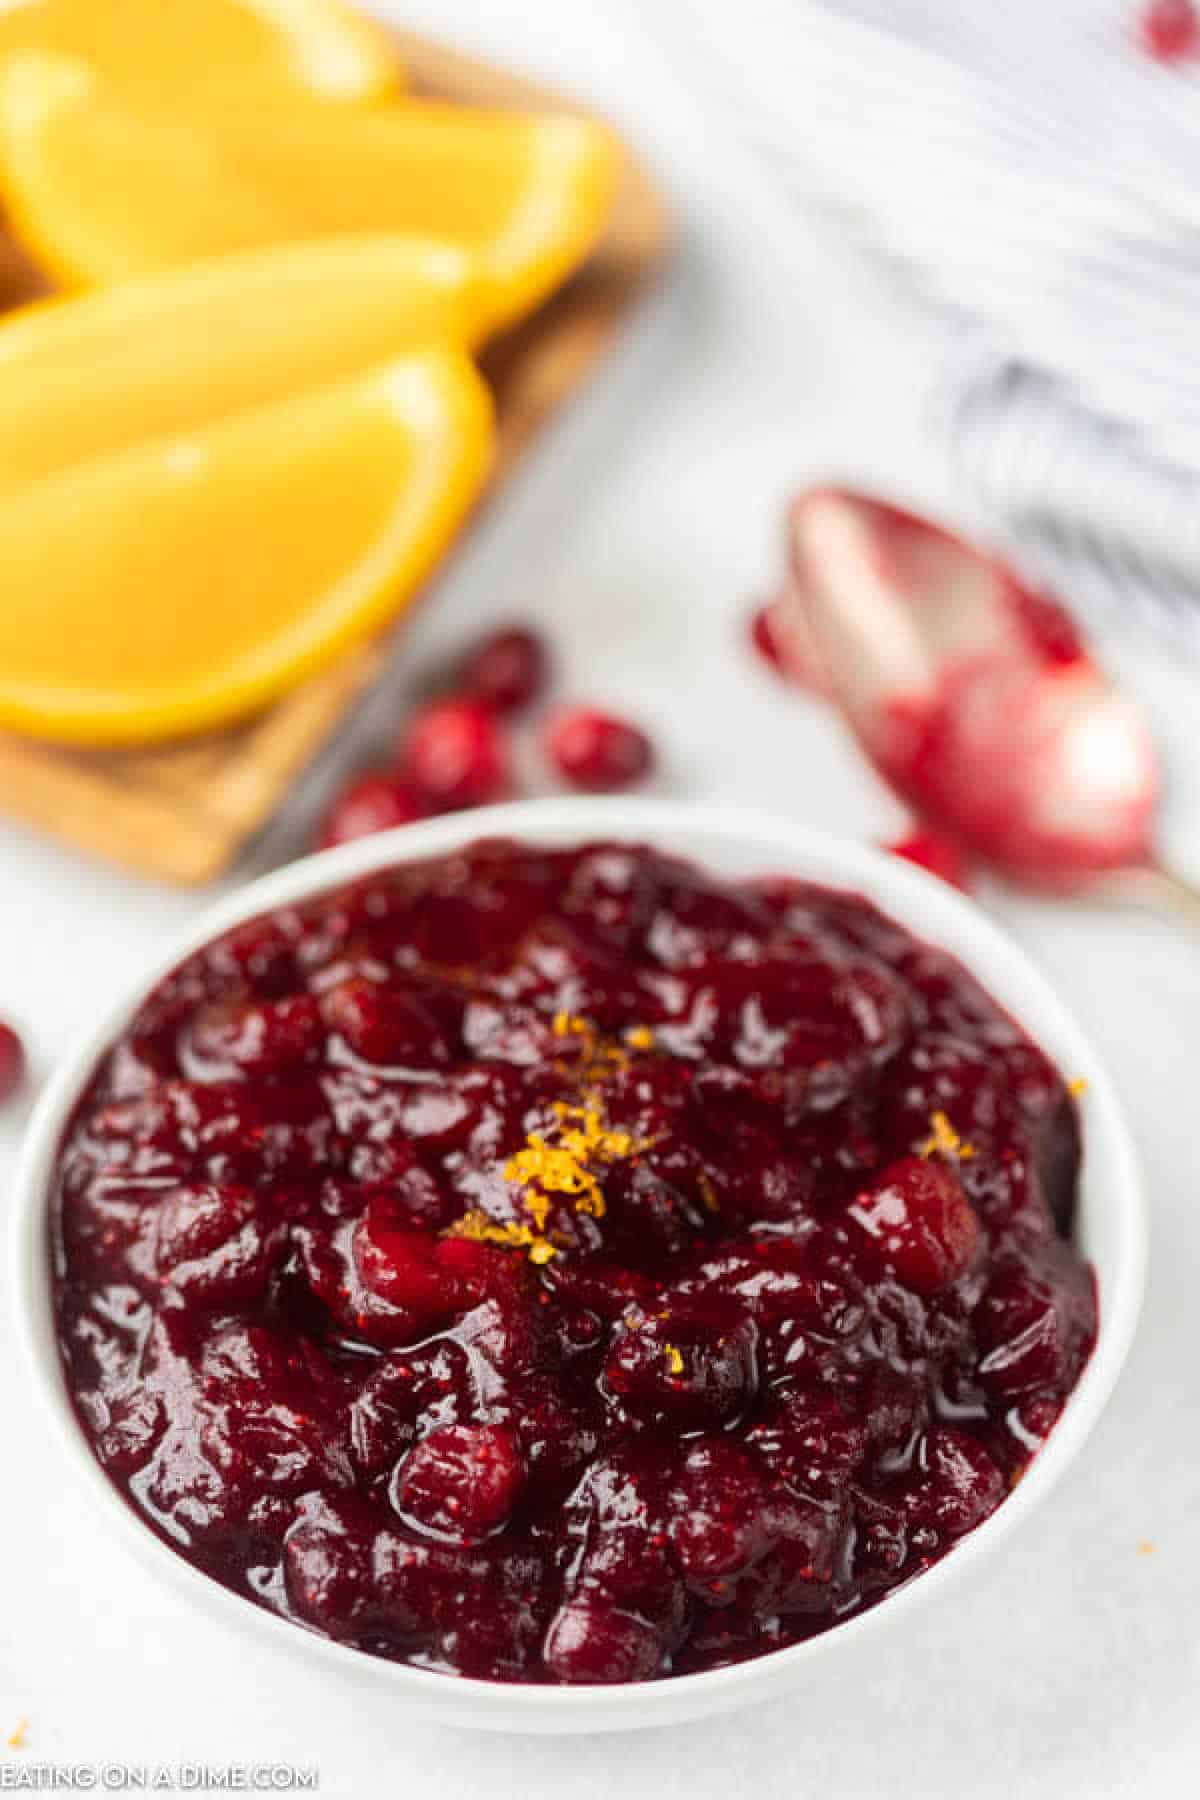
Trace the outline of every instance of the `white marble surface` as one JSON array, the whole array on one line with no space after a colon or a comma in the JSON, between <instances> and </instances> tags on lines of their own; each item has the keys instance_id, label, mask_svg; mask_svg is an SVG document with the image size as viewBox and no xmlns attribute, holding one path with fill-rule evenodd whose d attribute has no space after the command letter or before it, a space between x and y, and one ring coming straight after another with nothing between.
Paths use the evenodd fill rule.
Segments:
<instances>
[{"instance_id":1,"label":"white marble surface","mask_svg":"<svg viewBox=\"0 0 1200 1800\"><path fill-rule=\"evenodd\" d=\"M0 1334L0 1415L4 1422L0 1628L0 1741L27 1714L27 1749L0 1751L0 1772L41 1761L246 1762L275 1758L320 1765L322 1794L597 1800L620 1789L637 1800L753 1796L1186 1796L1200 1784L1200 1545L1199 1212L1195 1180L1200 971L1196 942L1157 922L1006 899L997 903L1094 1032L1124 1091L1145 1159L1153 1214L1151 1279L1143 1331L1109 1416L1050 1506L944 1611L920 1619L904 1652L871 1669L810 1680L791 1700L699 1726L623 1740L486 1739L432 1727L297 1660L272 1659L186 1608L111 1541L70 1483L15 1370L11 1340ZM808 474L859 474L931 502L949 502L920 432L922 338L818 227L792 244L676 84L669 60L638 31L633 0L415 0L395 9L414 23L558 79L602 103L636 135L677 195L689 229L676 277L631 344L460 557L414 637L414 662L430 658L488 615L542 615L560 644L565 685L647 714L665 751L672 791L773 804L811 821L869 835L895 819L828 719L770 683L743 653L739 634L748 597L770 576L781 497ZM202 899L138 884L7 828L0 829L0 1008L27 1028L40 1069L47 1068L97 1006ZM1145 693L1173 753L1173 835L1183 851L1199 820L1200 759L1190 741L1199 675L1130 653L1124 667ZM0 1175L10 1169L21 1121L0 1125Z\"/></svg>"}]
</instances>

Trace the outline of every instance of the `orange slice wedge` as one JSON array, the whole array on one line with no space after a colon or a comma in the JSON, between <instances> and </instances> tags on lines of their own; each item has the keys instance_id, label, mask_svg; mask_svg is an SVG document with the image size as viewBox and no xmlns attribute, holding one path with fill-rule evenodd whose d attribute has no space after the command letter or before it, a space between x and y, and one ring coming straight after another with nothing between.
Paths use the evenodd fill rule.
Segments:
<instances>
[{"instance_id":1,"label":"orange slice wedge","mask_svg":"<svg viewBox=\"0 0 1200 1800\"><path fill-rule=\"evenodd\" d=\"M207 426L198 432L118 451L4 495L0 513L0 725L89 746L141 743L227 722L263 704L386 622L401 608L446 546L482 484L488 466L492 431L488 392L464 352L436 347L404 356L364 375Z\"/></svg>"},{"instance_id":2,"label":"orange slice wedge","mask_svg":"<svg viewBox=\"0 0 1200 1800\"><path fill-rule=\"evenodd\" d=\"M183 102L193 109L203 100L227 107L241 94L244 103L312 98L359 101L390 93L400 85L401 72L395 50L379 26L337 0L8 0L0 9L0 59L24 50L48 51L82 59L139 103Z\"/></svg>"},{"instance_id":3,"label":"orange slice wedge","mask_svg":"<svg viewBox=\"0 0 1200 1800\"><path fill-rule=\"evenodd\" d=\"M224 113L201 122L133 109L79 65L53 57L14 57L0 77L0 185L15 227L44 266L68 283L87 285L117 281L259 243L368 232L431 234L469 249L488 285L490 325L497 328L534 307L582 261L601 233L614 198L622 160L619 144L607 127L580 117L487 112L423 100L377 109L314 107Z\"/></svg>"},{"instance_id":4,"label":"orange slice wedge","mask_svg":"<svg viewBox=\"0 0 1200 1800\"><path fill-rule=\"evenodd\" d=\"M439 342L469 343L476 336L484 295L472 258L458 248L414 239L349 237L245 253L61 300L42 303L0 318L0 491L87 458L156 436L186 432L226 415L361 371L414 346Z\"/></svg>"}]
</instances>

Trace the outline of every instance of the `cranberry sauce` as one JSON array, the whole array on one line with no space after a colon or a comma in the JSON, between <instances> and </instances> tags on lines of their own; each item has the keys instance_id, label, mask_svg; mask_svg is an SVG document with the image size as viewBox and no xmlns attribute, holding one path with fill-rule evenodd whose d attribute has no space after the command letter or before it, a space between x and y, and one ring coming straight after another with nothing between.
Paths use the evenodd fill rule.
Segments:
<instances>
[{"instance_id":1,"label":"cranberry sauce","mask_svg":"<svg viewBox=\"0 0 1200 1800\"><path fill-rule=\"evenodd\" d=\"M937 1559L1000 1504L1057 1417L1094 1344L1092 1277L1068 1241L1080 1159L1075 1106L1057 1070L961 967L853 897L783 880L730 883L648 850L602 845L555 853L490 841L443 860L400 868L238 927L163 980L100 1066L62 1145L54 1211L55 1306L67 1378L94 1454L134 1508L194 1565L256 1602L363 1650L451 1673L533 1683L635 1680L714 1667L803 1639L870 1605Z\"/></svg>"}]
</instances>

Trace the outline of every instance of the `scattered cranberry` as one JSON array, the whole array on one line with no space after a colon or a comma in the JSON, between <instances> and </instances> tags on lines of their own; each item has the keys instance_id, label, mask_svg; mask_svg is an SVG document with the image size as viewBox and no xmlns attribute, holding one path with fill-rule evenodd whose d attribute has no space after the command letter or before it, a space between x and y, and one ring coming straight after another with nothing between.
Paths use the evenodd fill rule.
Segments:
<instances>
[{"instance_id":1,"label":"scattered cranberry","mask_svg":"<svg viewBox=\"0 0 1200 1800\"><path fill-rule=\"evenodd\" d=\"M25 1056L22 1042L13 1028L0 1020L0 1105L10 1098L21 1084L25 1069Z\"/></svg>"},{"instance_id":2,"label":"scattered cranberry","mask_svg":"<svg viewBox=\"0 0 1200 1800\"><path fill-rule=\"evenodd\" d=\"M655 759L649 738L635 726L612 715L591 708L577 707L560 712L551 722L545 738L547 755L562 777L573 786L593 792L617 791L635 785L651 771Z\"/></svg>"},{"instance_id":3,"label":"scattered cranberry","mask_svg":"<svg viewBox=\"0 0 1200 1800\"><path fill-rule=\"evenodd\" d=\"M465 659L460 672L460 689L504 715L522 710L540 695L545 686L549 671L549 656L543 639L529 628L509 626L497 630L483 639Z\"/></svg>"},{"instance_id":4,"label":"scattered cranberry","mask_svg":"<svg viewBox=\"0 0 1200 1800\"><path fill-rule=\"evenodd\" d=\"M1140 26L1142 41L1148 52L1159 61L1174 62L1194 54L1200 46L1200 15L1193 0L1151 0L1142 13Z\"/></svg>"},{"instance_id":5,"label":"scattered cranberry","mask_svg":"<svg viewBox=\"0 0 1200 1800\"><path fill-rule=\"evenodd\" d=\"M374 771L352 780L335 799L326 816L319 842L321 848L330 848L373 833L413 822L425 816L427 810L410 782L385 771Z\"/></svg>"},{"instance_id":6,"label":"scattered cranberry","mask_svg":"<svg viewBox=\"0 0 1200 1800\"><path fill-rule=\"evenodd\" d=\"M400 764L430 811L451 811L482 805L500 799L509 791L510 777L507 742L491 708L472 700L450 700L429 705L412 719L403 737Z\"/></svg>"},{"instance_id":7,"label":"scattered cranberry","mask_svg":"<svg viewBox=\"0 0 1200 1800\"><path fill-rule=\"evenodd\" d=\"M970 866L966 857L953 840L930 829L919 829L904 838L885 846L894 854L920 867L965 892L970 892Z\"/></svg>"}]
</instances>

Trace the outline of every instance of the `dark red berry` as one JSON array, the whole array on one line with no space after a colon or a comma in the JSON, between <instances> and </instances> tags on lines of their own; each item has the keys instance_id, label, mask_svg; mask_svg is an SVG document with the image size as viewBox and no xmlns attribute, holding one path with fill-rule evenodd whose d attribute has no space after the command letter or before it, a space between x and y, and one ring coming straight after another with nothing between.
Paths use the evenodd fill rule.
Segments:
<instances>
[{"instance_id":1,"label":"dark red berry","mask_svg":"<svg viewBox=\"0 0 1200 1800\"><path fill-rule=\"evenodd\" d=\"M757 1383L755 1327L720 1295L678 1301L644 1318L631 1315L615 1334L603 1368L608 1387L632 1418L686 1430L718 1427L740 1416L753 1398Z\"/></svg>"},{"instance_id":2,"label":"dark red berry","mask_svg":"<svg viewBox=\"0 0 1200 1800\"><path fill-rule=\"evenodd\" d=\"M441 1064L449 1060L445 1039L431 1011L414 995L401 988L377 984L357 975L335 985L322 997L321 1010L326 1024L340 1035L356 1055L369 1062L379 1064L406 1064L417 1067Z\"/></svg>"},{"instance_id":3,"label":"dark red berry","mask_svg":"<svg viewBox=\"0 0 1200 1800\"><path fill-rule=\"evenodd\" d=\"M336 797L327 814L320 834L319 848L330 848L373 833L413 822L425 816L427 810L411 783L385 771L375 771L355 778Z\"/></svg>"},{"instance_id":4,"label":"dark red berry","mask_svg":"<svg viewBox=\"0 0 1200 1800\"><path fill-rule=\"evenodd\" d=\"M482 805L503 798L510 788L509 754L505 737L491 708L473 700L451 700L432 704L414 716L405 733L401 750L401 770L412 782L429 811L451 811Z\"/></svg>"},{"instance_id":5,"label":"dark red berry","mask_svg":"<svg viewBox=\"0 0 1200 1800\"><path fill-rule=\"evenodd\" d=\"M548 1629L543 1649L544 1664L552 1681L585 1684L618 1683L647 1679L655 1673L662 1658L663 1644L651 1624L602 1600L574 1599L560 1609Z\"/></svg>"},{"instance_id":6,"label":"dark red berry","mask_svg":"<svg viewBox=\"0 0 1200 1800\"><path fill-rule=\"evenodd\" d=\"M970 892L970 867L966 857L954 841L930 829L918 829L902 839L885 846L894 854L911 862L965 892Z\"/></svg>"},{"instance_id":7,"label":"dark red berry","mask_svg":"<svg viewBox=\"0 0 1200 1800\"><path fill-rule=\"evenodd\" d=\"M248 1076L272 1075L317 1058L323 1033L317 1002L309 995L293 995L271 1003L216 1003L197 1014L185 1036L189 1059L200 1066L197 1071L204 1079L225 1078L239 1073Z\"/></svg>"},{"instance_id":8,"label":"dark red berry","mask_svg":"<svg viewBox=\"0 0 1200 1800\"><path fill-rule=\"evenodd\" d=\"M944 1426L931 1432L923 1445L920 1461L924 1466L914 1480L909 1499L909 1511L919 1522L931 1524L945 1537L959 1537L976 1526L998 1506L1005 1493L1005 1482L999 1469L983 1447L964 1432Z\"/></svg>"},{"instance_id":9,"label":"dark red berry","mask_svg":"<svg viewBox=\"0 0 1200 1800\"><path fill-rule=\"evenodd\" d=\"M1193 0L1151 0L1141 15L1140 29L1143 45L1152 56L1163 62L1173 62L1192 55L1200 48L1200 15Z\"/></svg>"},{"instance_id":10,"label":"dark red berry","mask_svg":"<svg viewBox=\"0 0 1200 1800\"><path fill-rule=\"evenodd\" d=\"M549 672L549 656L543 639L530 629L519 626L502 627L483 638L465 658L460 673L461 690L501 713L517 712L530 704L543 692Z\"/></svg>"},{"instance_id":11,"label":"dark red berry","mask_svg":"<svg viewBox=\"0 0 1200 1800\"><path fill-rule=\"evenodd\" d=\"M0 1020L0 1105L10 1098L21 1084L25 1070L25 1055L21 1040L11 1026Z\"/></svg>"},{"instance_id":12,"label":"dark red berry","mask_svg":"<svg viewBox=\"0 0 1200 1800\"><path fill-rule=\"evenodd\" d=\"M392 1489L393 1504L407 1523L455 1542L469 1542L488 1535L506 1522L520 1493L525 1474L513 1432L496 1425L449 1425L431 1431L400 1464Z\"/></svg>"},{"instance_id":13,"label":"dark red berry","mask_svg":"<svg viewBox=\"0 0 1200 1800\"><path fill-rule=\"evenodd\" d=\"M617 791L636 784L648 775L655 761L651 741L638 727L612 715L583 706L561 711L550 723L545 740L548 757L561 776L574 787L595 792Z\"/></svg>"},{"instance_id":14,"label":"dark red berry","mask_svg":"<svg viewBox=\"0 0 1200 1800\"><path fill-rule=\"evenodd\" d=\"M955 1280L971 1265L980 1243L980 1227L956 1173L938 1158L913 1156L894 1161L855 1201L847 1213L850 1222L905 1285L919 1293L931 1295Z\"/></svg>"}]
</instances>

